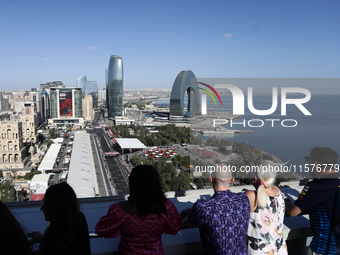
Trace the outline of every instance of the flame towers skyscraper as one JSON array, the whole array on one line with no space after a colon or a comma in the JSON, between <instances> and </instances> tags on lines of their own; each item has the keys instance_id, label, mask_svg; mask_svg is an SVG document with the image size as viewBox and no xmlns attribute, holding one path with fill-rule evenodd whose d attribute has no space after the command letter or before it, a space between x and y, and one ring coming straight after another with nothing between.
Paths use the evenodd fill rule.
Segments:
<instances>
[{"instance_id":1,"label":"flame towers skyscraper","mask_svg":"<svg viewBox=\"0 0 340 255\"><path fill-rule=\"evenodd\" d=\"M108 117L111 118L122 115L123 105L123 65L122 58L118 56L114 55L111 55L108 70L108 86L107 90L108 96L107 95L108 103Z\"/></svg>"}]
</instances>

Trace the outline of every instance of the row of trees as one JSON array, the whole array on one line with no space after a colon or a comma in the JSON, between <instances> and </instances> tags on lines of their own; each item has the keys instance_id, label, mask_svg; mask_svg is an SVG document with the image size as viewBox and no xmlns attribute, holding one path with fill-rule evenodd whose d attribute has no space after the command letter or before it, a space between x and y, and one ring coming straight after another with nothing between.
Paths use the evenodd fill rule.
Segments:
<instances>
[{"instance_id":1,"label":"row of trees","mask_svg":"<svg viewBox=\"0 0 340 255\"><path fill-rule=\"evenodd\" d=\"M43 172L39 171L34 171L36 172L31 172L27 173L23 176L20 176L20 175L16 177L19 179L32 180L33 176L37 174L41 174Z\"/></svg>"},{"instance_id":2,"label":"row of trees","mask_svg":"<svg viewBox=\"0 0 340 255\"><path fill-rule=\"evenodd\" d=\"M190 156L185 156L183 157L179 155L172 160L172 163L168 163L166 159L161 158L156 161L152 159L148 158L142 159L136 156L132 157L131 161L135 166L143 164L144 165L150 165L154 166L159 173L161 177L162 181L162 186L165 192L167 191L190 190L190 183L195 181L191 177L190 179L190 174L187 170L187 166L189 166L190 162ZM176 169L180 169L177 172Z\"/></svg>"},{"instance_id":3,"label":"row of trees","mask_svg":"<svg viewBox=\"0 0 340 255\"><path fill-rule=\"evenodd\" d=\"M143 143L147 146L168 146L174 143L190 143L190 128L185 128L177 127L174 125L167 125L154 128L159 132L150 134L149 135L149 131L143 126L138 126L131 124L133 125L124 125L114 126L110 127L115 137L130 138L137 138ZM130 134L130 130L132 130L134 134Z\"/></svg>"},{"instance_id":4,"label":"row of trees","mask_svg":"<svg viewBox=\"0 0 340 255\"><path fill-rule=\"evenodd\" d=\"M135 155L131 160L134 165L138 165L143 164L152 165L157 169L161 176L163 183L164 191L173 191L190 189L190 183L194 182L198 188L203 188L210 185L210 178L197 178L195 181L186 170L189 164L203 166L211 163L204 162L198 159L194 160L190 163L190 157L188 156L183 157L179 155L172 159L172 164L166 162L166 159L160 159L156 161L150 158L141 159ZM258 148L249 145L244 142L240 143L222 139L217 139L216 137L212 137L205 141L200 137L192 137L191 144L202 144L204 143L209 146L217 147L219 152L223 154L226 154L231 151L227 151L226 147L231 146L233 151L239 156L235 159L225 163L236 167L237 170L235 176L239 185L251 184L249 176L245 173L240 171L240 167L250 165L257 159L264 159L273 160L272 156L266 153L264 153ZM137 138L141 140L146 146L165 146L170 145L173 143L190 143L190 128L179 128L173 125L169 125L161 126L156 128L159 132L148 136L149 131L145 127L141 126L130 125L128 126L116 126L111 128L116 137ZM291 174L289 177L285 176L281 176L278 180L282 181L287 180L292 178ZM134 135L130 135L130 130L133 130ZM177 172L176 169L182 169Z\"/></svg>"}]
</instances>

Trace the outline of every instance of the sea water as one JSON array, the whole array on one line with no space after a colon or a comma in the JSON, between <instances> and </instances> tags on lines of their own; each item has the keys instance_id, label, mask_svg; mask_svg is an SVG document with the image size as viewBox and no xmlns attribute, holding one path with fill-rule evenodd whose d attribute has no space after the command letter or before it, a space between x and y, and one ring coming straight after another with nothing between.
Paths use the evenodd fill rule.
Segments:
<instances>
[{"instance_id":1,"label":"sea water","mask_svg":"<svg viewBox=\"0 0 340 255\"><path fill-rule=\"evenodd\" d=\"M305 162L304 157L309 155L312 148L319 146L322 147L329 147L333 149L340 155L340 95L312 95L311 99L303 105L312 115L308 116L304 115L295 105L287 105L287 111L285 116L281 115L281 103L279 95L277 108L275 112L267 116L257 116L250 112L247 106L247 98L245 95L245 114L234 122L241 123L246 122L246 126L238 124L231 127L229 122L223 126L232 129L242 129L254 131L250 134L224 135L217 137L236 142L243 142L267 152L273 154L285 162L289 161L288 165L296 166L298 170L300 165L304 166ZM272 95L253 95L253 104L255 109L262 110L269 109L272 105ZM208 96L207 108L215 108L232 109L232 95L225 95L220 97L224 106L215 105L213 101ZM294 127L283 127L280 122L285 119L294 119L298 124ZM248 120L261 119L265 124L261 127L252 127L248 126ZM281 121L275 121L272 128L272 122L264 121L267 119L278 119ZM250 124L258 126L262 123L257 121L254 121ZM158 102L158 104L169 105L169 101ZM287 125L293 125L293 122L286 122ZM298 96L291 96L288 98L298 98ZM302 176L307 176L302 172Z\"/></svg>"}]
</instances>

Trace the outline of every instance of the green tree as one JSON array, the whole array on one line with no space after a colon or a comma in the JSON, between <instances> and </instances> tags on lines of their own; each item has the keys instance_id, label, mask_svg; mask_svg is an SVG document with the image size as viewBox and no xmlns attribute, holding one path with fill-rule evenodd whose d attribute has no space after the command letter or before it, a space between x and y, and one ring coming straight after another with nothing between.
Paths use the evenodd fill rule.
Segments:
<instances>
[{"instance_id":1,"label":"green tree","mask_svg":"<svg viewBox=\"0 0 340 255\"><path fill-rule=\"evenodd\" d=\"M16 200L16 190L15 190L13 185L11 185L9 181L6 181L0 188L0 200L3 202L15 202Z\"/></svg>"},{"instance_id":2,"label":"green tree","mask_svg":"<svg viewBox=\"0 0 340 255\"><path fill-rule=\"evenodd\" d=\"M133 156L131 159L131 162L136 166L141 165L142 161L142 159L141 158L137 156Z\"/></svg>"},{"instance_id":3,"label":"green tree","mask_svg":"<svg viewBox=\"0 0 340 255\"><path fill-rule=\"evenodd\" d=\"M174 178L172 178L170 186L170 188L172 191L185 190L190 190L190 178L187 173L181 172L178 177Z\"/></svg>"},{"instance_id":4,"label":"green tree","mask_svg":"<svg viewBox=\"0 0 340 255\"><path fill-rule=\"evenodd\" d=\"M210 138L206 141L206 144L210 146L219 147L220 143L219 138L218 140L215 136Z\"/></svg>"},{"instance_id":5,"label":"green tree","mask_svg":"<svg viewBox=\"0 0 340 255\"><path fill-rule=\"evenodd\" d=\"M43 141L44 139L44 135L40 133L38 135L38 141Z\"/></svg>"},{"instance_id":6,"label":"green tree","mask_svg":"<svg viewBox=\"0 0 340 255\"><path fill-rule=\"evenodd\" d=\"M31 180L32 179L34 175L43 173L40 171L34 171L36 172L31 172L27 173L23 176L19 176L17 177L18 179L21 178L28 180Z\"/></svg>"},{"instance_id":7,"label":"green tree","mask_svg":"<svg viewBox=\"0 0 340 255\"><path fill-rule=\"evenodd\" d=\"M204 187L204 183L202 179L203 178L198 178L196 184L198 189L203 189Z\"/></svg>"},{"instance_id":8,"label":"green tree","mask_svg":"<svg viewBox=\"0 0 340 255\"><path fill-rule=\"evenodd\" d=\"M188 167L190 164L190 156L183 156L182 158L181 156L180 164L181 166Z\"/></svg>"}]
</instances>

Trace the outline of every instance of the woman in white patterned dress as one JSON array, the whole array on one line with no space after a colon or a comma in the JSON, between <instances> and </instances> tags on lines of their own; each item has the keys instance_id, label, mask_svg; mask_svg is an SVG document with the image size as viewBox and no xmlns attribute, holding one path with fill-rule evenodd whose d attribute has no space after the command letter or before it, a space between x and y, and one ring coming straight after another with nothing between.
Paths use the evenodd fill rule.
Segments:
<instances>
[{"instance_id":1,"label":"woman in white patterned dress","mask_svg":"<svg viewBox=\"0 0 340 255\"><path fill-rule=\"evenodd\" d=\"M285 211L285 205L283 195L277 186L274 185L276 175L275 166L278 170L279 165L272 161L266 160L257 160L253 169L257 169L252 182L256 190L257 191L247 191L246 194L248 197L250 202L251 208L250 220L248 228L248 255L255 255L265 254L272 255L288 255L286 243L283 237L283 223Z\"/></svg>"}]
</instances>

